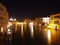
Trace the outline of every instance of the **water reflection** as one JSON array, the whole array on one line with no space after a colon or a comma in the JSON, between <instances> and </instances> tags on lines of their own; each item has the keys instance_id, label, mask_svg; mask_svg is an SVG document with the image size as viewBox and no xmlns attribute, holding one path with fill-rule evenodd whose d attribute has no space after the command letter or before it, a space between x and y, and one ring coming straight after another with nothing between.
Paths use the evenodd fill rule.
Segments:
<instances>
[{"instance_id":1,"label":"water reflection","mask_svg":"<svg viewBox=\"0 0 60 45\"><path fill-rule=\"evenodd\" d=\"M51 31L49 30L47 30L47 32L48 44L51 44Z\"/></svg>"},{"instance_id":2,"label":"water reflection","mask_svg":"<svg viewBox=\"0 0 60 45\"><path fill-rule=\"evenodd\" d=\"M34 34L33 35L33 30L34 26L33 28L33 22L30 22L29 25L31 33L31 37L33 38Z\"/></svg>"},{"instance_id":3,"label":"water reflection","mask_svg":"<svg viewBox=\"0 0 60 45\"><path fill-rule=\"evenodd\" d=\"M48 45L59 45L60 44L60 31L57 30L54 30L54 29L47 29L45 30L45 29L41 29L41 27L38 27L36 28L34 27L33 22L31 22L29 23L29 28L25 30L24 25L23 23L20 23L20 27L19 27L20 29L19 30L21 30L21 32L18 32L19 33L19 35L16 33L16 35L13 35L13 36L17 36L12 39L15 41L14 43L16 42L18 44L17 42L19 42L20 43L20 45L22 44L20 42L22 42L24 44L28 43L28 45L31 43L31 44L33 44L33 45L36 44L36 45L39 44L39 45L42 44L43 45L43 43ZM18 36L22 36L22 38ZM26 31L26 30L29 30L29 31ZM26 31L25 33L23 32ZM10 31L9 29L8 31ZM28 33L26 33L26 32L28 32ZM20 33L22 34L20 35ZM26 34L28 34L27 36ZM32 34L30 35L30 34ZM26 28L27 28L27 27ZM14 33L15 34L15 33ZM26 34L25 34L26 33ZM26 37L25 37L26 36ZM24 37L24 38L23 38ZM32 37L32 38L31 38Z\"/></svg>"},{"instance_id":4,"label":"water reflection","mask_svg":"<svg viewBox=\"0 0 60 45\"><path fill-rule=\"evenodd\" d=\"M23 23L21 23L21 35L23 38Z\"/></svg>"},{"instance_id":5,"label":"water reflection","mask_svg":"<svg viewBox=\"0 0 60 45\"><path fill-rule=\"evenodd\" d=\"M58 40L60 39L59 37L60 37L58 33L59 31L60 33L60 31L52 29L48 29L50 30L47 30L47 34L48 44L60 44Z\"/></svg>"}]
</instances>

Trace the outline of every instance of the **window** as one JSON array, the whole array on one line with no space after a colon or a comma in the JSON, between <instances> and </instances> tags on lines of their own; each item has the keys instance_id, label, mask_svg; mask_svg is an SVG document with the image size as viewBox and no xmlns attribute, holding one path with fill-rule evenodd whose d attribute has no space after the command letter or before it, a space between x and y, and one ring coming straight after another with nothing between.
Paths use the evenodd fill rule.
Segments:
<instances>
[{"instance_id":1,"label":"window","mask_svg":"<svg viewBox=\"0 0 60 45\"><path fill-rule=\"evenodd\" d=\"M56 16L53 18L60 18L60 16Z\"/></svg>"},{"instance_id":2,"label":"window","mask_svg":"<svg viewBox=\"0 0 60 45\"><path fill-rule=\"evenodd\" d=\"M59 24L59 21L54 21L55 24Z\"/></svg>"}]
</instances>

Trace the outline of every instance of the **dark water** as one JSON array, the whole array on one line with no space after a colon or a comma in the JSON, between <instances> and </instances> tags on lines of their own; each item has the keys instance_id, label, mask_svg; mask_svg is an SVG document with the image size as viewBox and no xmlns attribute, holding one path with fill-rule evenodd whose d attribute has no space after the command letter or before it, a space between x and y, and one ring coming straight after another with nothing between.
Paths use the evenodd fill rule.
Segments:
<instances>
[{"instance_id":1,"label":"dark water","mask_svg":"<svg viewBox=\"0 0 60 45\"><path fill-rule=\"evenodd\" d=\"M32 37L31 35L31 29L30 31L29 27L25 29L24 28L23 37L21 34L21 30L19 28L18 31L12 33L12 37L10 41L8 38L3 40L0 40L0 45L60 45L60 31L58 30L46 29L34 28L33 31L34 29Z\"/></svg>"}]
</instances>

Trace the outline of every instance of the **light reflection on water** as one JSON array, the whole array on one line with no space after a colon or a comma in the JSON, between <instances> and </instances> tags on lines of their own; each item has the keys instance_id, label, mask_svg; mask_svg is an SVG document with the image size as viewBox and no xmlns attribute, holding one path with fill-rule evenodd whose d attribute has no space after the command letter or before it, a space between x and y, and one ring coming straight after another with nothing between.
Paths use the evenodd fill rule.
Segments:
<instances>
[{"instance_id":1,"label":"light reflection on water","mask_svg":"<svg viewBox=\"0 0 60 45\"><path fill-rule=\"evenodd\" d=\"M23 23L21 23L21 35L23 38L24 33L23 35Z\"/></svg>"},{"instance_id":2,"label":"light reflection on water","mask_svg":"<svg viewBox=\"0 0 60 45\"><path fill-rule=\"evenodd\" d=\"M34 32L33 22L30 22L29 26L30 28L31 33L30 31L31 35L32 39L33 38L34 34L33 30Z\"/></svg>"},{"instance_id":3,"label":"light reflection on water","mask_svg":"<svg viewBox=\"0 0 60 45\"><path fill-rule=\"evenodd\" d=\"M44 34L47 39L47 43L50 45L52 44L53 45L60 45L60 31L58 30L48 29L47 31L46 29L46 33L44 30L45 33Z\"/></svg>"},{"instance_id":4,"label":"light reflection on water","mask_svg":"<svg viewBox=\"0 0 60 45\"><path fill-rule=\"evenodd\" d=\"M44 36L44 38L46 38L46 40L45 41L47 41L48 44L50 45L50 44L60 44L59 42L60 42L60 37L59 34L60 34L60 31L57 30L53 30L53 29L47 29L47 30L43 30L39 28L39 29L37 30L37 27L36 29L38 34L38 30L40 30L40 33L39 34L40 34ZM32 39L35 35L34 33L35 31L34 31L35 29L34 28L33 25L30 25L30 30L31 32L30 32ZM43 35L42 33L44 33ZM23 33L23 34L25 34ZM23 27L22 28L23 28ZM23 29L22 29L23 30ZM42 32L42 33L41 33Z\"/></svg>"},{"instance_id":5,"label":"light reflection on water","mask_svg":"<svg viewBox=\"0 0 60 45\"><path fill-rule=\"evenodd\" d=\"M49 30L47 30L47 32L48 44L51 44L51 31Z\"/></svg>"},{"instance_id":6,"label":"light reflection on water","mask_svg":"<svg viewBox=\"0 0 60 45\"><path fill-rule=\"evenodd\" d=\"M32 42L32 43L36 43L37 44L39 43L39 45L42 43L42 45L43 45L43 42L47 42L47 45L59 45L60 44L60 31L57 30L53 30L53 29L47 29L47 30L42 29L39 27L39 29L38 28L34 29L34 26L33 25L30 25L30 27L27 29L30 30L31 37L28 33L29 36L30 38L32 37L34 40L31 39L29 40L29 39L27 39L28 38L28 35L27 38L24 38L26 42L28 42L31 43ZM21 29L20 30L22 31L20 33L21 33L22 37L24 37L25 36L24 29L23 29L23 24L21 24ZM37 35L39 36L37 37ZM22 40L23 42L24 40ZM38 31L36 32L36 31ZM41 35L43 35L41 36ZM41 39L43 39L41 40ZM21 40L20 41L21 42ZM26 30L25 30L26 31ZM36 34L35 34L36 33ZM38 34L37 34L38 33ZM36 38L35 37L36 37ZM22 38L23 39L23 38ZM27 40L27 41L26 40ZM31 40L31 41L30 40ZM24 42L25 43L25 42Z\"/></svg>"}]
</instances>

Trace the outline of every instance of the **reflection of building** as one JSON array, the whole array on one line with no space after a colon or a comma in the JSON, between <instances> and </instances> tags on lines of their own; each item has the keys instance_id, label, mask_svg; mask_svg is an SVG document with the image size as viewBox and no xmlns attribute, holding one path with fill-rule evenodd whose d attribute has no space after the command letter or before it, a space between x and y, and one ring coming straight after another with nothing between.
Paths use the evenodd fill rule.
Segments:
<instances>
[{"instance_id":1,"label":"reflection of building","mask_svg":"<svg viewBox=\"0 0 60 45\"><path fill-rule=\"evenodd\" d=\"M35 20L31 19L26 19L23 21L27 23L27 27L31 21L32 22L35 24Z\"/></svg>"},{"instance_id":2,"label":"reflection of building","mask_svg":"<svg viewBox=\"0 0 60 45\"><path fill-rule=\"evenodd\" d=\"M43 29L49 24L50 18L48 17L44 17L40 18L36 18L36 26L42 27L40 28Z\"/></svg>"}]
</instances>

